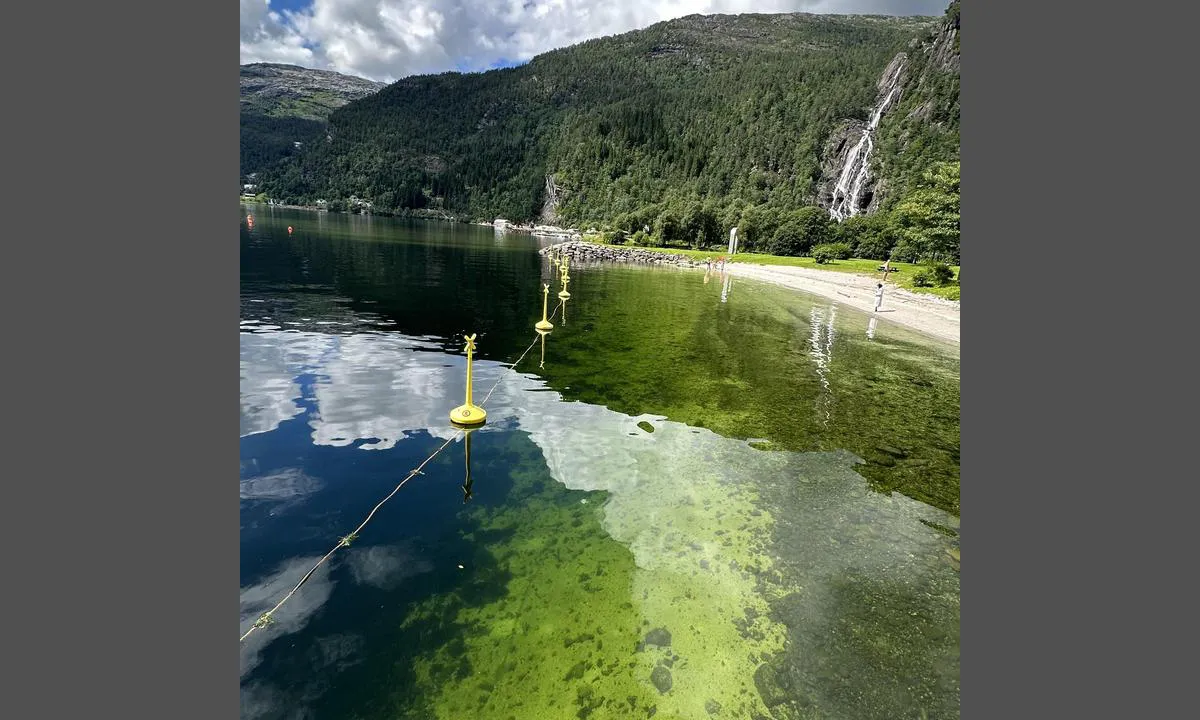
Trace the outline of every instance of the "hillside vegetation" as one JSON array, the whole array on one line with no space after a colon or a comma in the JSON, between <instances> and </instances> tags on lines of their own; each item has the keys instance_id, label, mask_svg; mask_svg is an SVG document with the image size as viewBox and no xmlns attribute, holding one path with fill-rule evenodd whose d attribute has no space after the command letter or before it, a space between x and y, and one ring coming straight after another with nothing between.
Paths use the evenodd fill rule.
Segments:
<instances>
[{"instance_id":1,"label":"hillside vegetation","mask_svg":"<svg viewBox=\"0 0 1200 720\"><path fill-rule=\"evenodd\" d=\"M314 70L289 65L254 63L240 67L241 174L246 177L288 157L296 148L294 143L308 144L323 137L328 117L336 109L351 101L378 91L385 84L329 71Z\"/></svg>"},{"instance_id":2,"label":"hillside vegetation","mask_svg":"<svg viewBox=\"0 0 1200 720\"><path fill-rule=\"evenodd\" d=\"M846 243L854 256L957 261L958 129L957 0L943 18L805 15L692 16L546 53L519 67L472 74L451 73L407 78L332 112L326 136L261 174L262 190L285 203L310 204L322 198L339 210L351 196L371 201L376 212L423 213L474 219L534 220L608 229L607 240L701 248L722 245L735 225L745 248L797 255L831 243ZM871 167L878 180L878 212L837 224L817 204L821 189L836 180L822 161L830 136L853 120L865 122L875 101L881 72L900 51L909 55L901 99L879 125ZM951 56L945 55L947 26L953 25Z\"/></svg>"}]
</instances>

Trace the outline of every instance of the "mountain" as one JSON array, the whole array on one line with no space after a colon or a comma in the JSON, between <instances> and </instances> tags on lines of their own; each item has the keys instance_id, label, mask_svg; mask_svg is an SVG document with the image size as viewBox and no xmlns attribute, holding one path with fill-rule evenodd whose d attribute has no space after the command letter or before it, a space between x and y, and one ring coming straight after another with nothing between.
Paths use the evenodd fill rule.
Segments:
<instances>
[{"instance_id":1,"label":"mountain","mask_svg":"<svg viewBox=\"0 0 1200 720\"><path fill-rule=\"evenodd\" d=\"M773 238L802 208L822 207L827 215L837 200L849 215L886 211L937 168L943 185L957 191L958 133L957 0L943 18L788 14L694 15L546 53L517 68L409 77L332 112L327 135L263 174L262 188L274 198L306 204L325 198L334 209L353 196L370 200L378 210L607 226L632 232L649 226L652 241L717 245L733 225L744 227L748 246ZM804 251L815 242L810 237L794 247Z\"/></svg>"},{"instance_id":2,"label":"mountain","mask_svg":"<svg viewBox=\"0 0 1200 720\"><path fill-rule=\"evenodd\" d=\"M374 93L384 87L383 83L332 72L279 64L255 63L240 66L240 87L242 175L248 175L287 156L295 147L294 142L306 143L320 137L332 112L347 103Z\"/></svg>"}]
</instances>

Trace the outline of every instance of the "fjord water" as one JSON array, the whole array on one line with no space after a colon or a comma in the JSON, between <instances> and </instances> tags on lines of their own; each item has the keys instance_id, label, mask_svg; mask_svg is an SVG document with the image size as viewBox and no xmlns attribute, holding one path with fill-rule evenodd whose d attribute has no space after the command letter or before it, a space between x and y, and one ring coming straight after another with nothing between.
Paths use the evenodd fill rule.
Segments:
<instances>
[{"instance_id":1,"label":"fjord water","mask_svg":"<svg viewBox=\"0 0 1200 720\"><path fill-rule=\"evenodd\" d=\"M449 439L450 444L384 506L348 547L339 549L240 651L243 718L939 718L959 715L958 447L958 351L822 298L694 269L574 266L566 305L558 306L556 276L532 237L467 226L243 206L241 210L241 633L274 604L416 466ZM488 424L463 438L447 421L466 390L462 334L476 333L475 402L487 397ZM541 342L531 326L542 314L542 283L550 284L555 330Z\"/></svg>"}]
</instances>

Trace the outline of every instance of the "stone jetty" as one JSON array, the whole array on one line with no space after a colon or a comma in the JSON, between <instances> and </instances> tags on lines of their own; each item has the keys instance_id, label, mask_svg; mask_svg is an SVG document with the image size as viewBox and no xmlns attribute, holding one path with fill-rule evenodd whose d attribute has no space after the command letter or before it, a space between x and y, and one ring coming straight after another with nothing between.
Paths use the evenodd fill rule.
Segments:
<instances>
[{"instance_id":1,"label":"stone jetty","mask_svg":"<svg viewBox=\"0 0 1200 720\"><path fill-rule=\"evenodd\" d=\"M572 261L628 263L663 265L672 265L682 267L703 267L705 262L694 260L685 256L624 246L613 246L584 241L566 241L542 248L539 252L544 255L552 251L569 257Z\"/></svg>"}]
</instances>

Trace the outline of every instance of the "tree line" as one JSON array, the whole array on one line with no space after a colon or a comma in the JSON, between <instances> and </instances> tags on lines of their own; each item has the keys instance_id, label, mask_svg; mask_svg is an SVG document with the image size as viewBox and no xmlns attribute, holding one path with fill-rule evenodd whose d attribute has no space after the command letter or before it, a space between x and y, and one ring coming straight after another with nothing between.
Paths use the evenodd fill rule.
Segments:
<instances>
[{"instance_id":1,"label":"tree line","mask_svg":"<svg viewBox=\"0 0 1200 720\"><path fill-rule=\"evenodd\" d=\"M950 215L958 210L957 75L931 68L918 50L932 41L945 19L767 15L689 17L547 53L519 67L483 72L409 77L332 113L325 135L260 173L261 188L273 198L297 205L364 197L382 212L436 211L468 219L534 220L543 212L548 175L561 191L556 211L561 224L611 229L633 243L720 247L737 224L744 248L805 255L817 246L842 243L856 256L908 258L933 254L957 260L957 233L950 243ZM814 202L823 182L821 153L829 136L847 119L866 121L883 67L902 49L910 54L909 89L881 126L873 167L890 187L880 212L834 224ZM905 118L923 102L935 106L918 121Z\"/></svg>"}]
</instances>

